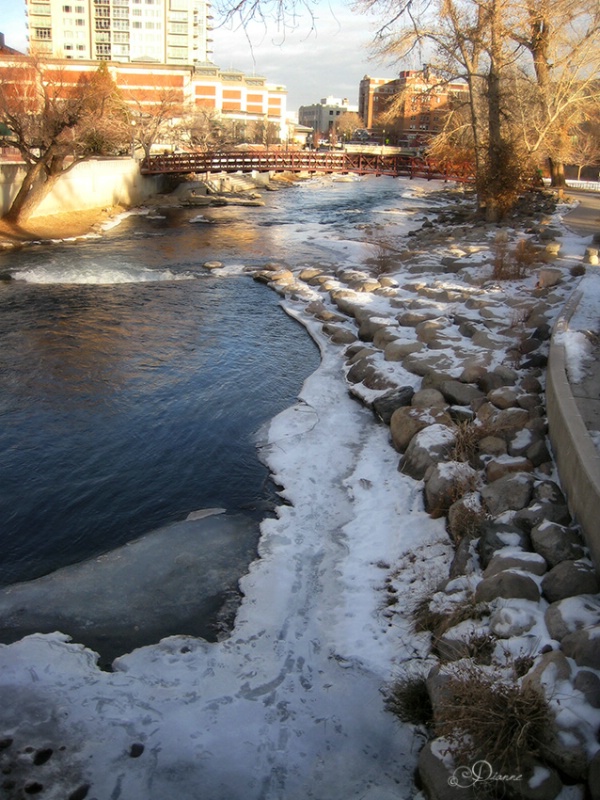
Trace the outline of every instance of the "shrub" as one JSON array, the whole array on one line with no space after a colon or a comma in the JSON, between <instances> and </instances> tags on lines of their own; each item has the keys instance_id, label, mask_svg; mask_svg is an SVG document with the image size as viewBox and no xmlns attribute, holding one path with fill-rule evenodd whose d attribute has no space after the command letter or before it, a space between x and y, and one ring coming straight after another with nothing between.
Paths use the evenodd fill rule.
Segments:
<instances>
[{"instance_id":1,"label":"shrub","mask_svg":"<svg viewBox=\"0 0 600 800\"><path fill-rule=\"evenodd\" d=\"M415 725L419 725L429 728L433 720L433 711L426 683L425 675L405 675L393 684L386 698L386 708L403 722Z\"/></svg>"},{"instance_id":2,"label":"shrub","mask_svg":"<svg viewBox=\"0 0 600 800\"><path fill-rule=\"evenodd\" d=\"M538 756L545 729L551 724L552 715L544 695L530 686L524 687L516 683L507 683L499 674L482 671L472 664L462 664L447 684L447 699L436 708L435 734L449 740L449 750L457 764L468 765L479 759L486 759L497 772L508 773L520 772L526 763L533 757Z\"/></svg>"},{"instance_id":3,"label":"shrub","mask_svg":"<svg viewBox=\"0 0 600 800\"><path fill-rule=\"evenodd\" d=\"M529 239L519 239L511 250L509 243L508 236L505 231L501 231L495 238L493 248L493 268L492 279L497 280L521 280L526 277L529 270L540 258L536 247Z\"/></svg>"}]
</instances>

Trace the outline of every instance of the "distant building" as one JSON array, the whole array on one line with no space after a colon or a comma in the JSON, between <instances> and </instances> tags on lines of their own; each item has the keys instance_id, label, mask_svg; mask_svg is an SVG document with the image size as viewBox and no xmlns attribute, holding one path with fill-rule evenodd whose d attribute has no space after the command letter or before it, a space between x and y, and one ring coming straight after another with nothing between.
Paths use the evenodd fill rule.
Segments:
<instances>
[{"instance_id":1,"label":"distant building","mask_svg":"<svg viewBox=\"0 0 600 800\"><path fill-rule=\"evenodd\" d=\"M107 64L108 71L118 87L124 100L138 110L159 105L167 99L171 103L185 107L188 112L206 110L218 117L230 119L240 123L241 131L246 123L258 121L275 124L283 141L287 136L286 110L287 92L286 87L268 83L266 77L248 76L238 71L222 70L214 64L178 66L174 65L122 63L113 61ZM75 88L80 78L95 72L99 65L97 61L91 61L49 58L43 60L43 70L56 73L56 81L67 90ZM7 48L10 52L0 52L0 80L15 82L19 78L14 70L27 69L30 62L25 56Z\"/></svg>"},{"instance_id":2,"label":"distant building","mask_svg":"<svg viewBox=\"0 0 600 800\"><path fill-rule=\"evenodd\" d=\"M359 88L359 112L365 123L365 127L394 144L412 146L423 142L441 130L444 118L451 104L459 98L464 98L469 90L465 83L457 82L450 83L439 80L426 67L422 70L408 70L400 72L396 79L364 77L361 81ZM393 120L383 123L380 116L388 110L393 100L397 102Z\"/></svg>"},{"instance_id":3,"label":"distant building","mask_svg":"<svg viewBox=\"0 0 600 800\"><path fill-rule=\"evenodd\" d=\"M335 125L336 120L343 114L347 112L358 113L358 106L349 104L348 99L342 99L329 96L325 98L321 99L320 103L307 106L301 106L298 111L298 118L300 124L312 129L316 133L327 138Z\"/></svg>"},{"instance_id":4,"label":"distant building","mask_svg":"<svg viewBox=\"0 0 600 800\"><path fill-rule=\"evenodd\" d=\"M210 4L205 0L25 0L30 54L44 57L125 62L141 62L184 65L207 62L211 53L209 36Z\"/></svg>"}]
</instances>

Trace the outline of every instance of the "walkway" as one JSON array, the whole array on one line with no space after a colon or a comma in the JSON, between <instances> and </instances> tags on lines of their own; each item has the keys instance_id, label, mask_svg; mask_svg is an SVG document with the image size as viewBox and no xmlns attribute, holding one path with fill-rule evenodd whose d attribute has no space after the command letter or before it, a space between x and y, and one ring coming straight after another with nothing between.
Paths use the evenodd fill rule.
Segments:
<instances>
[{"instance_id":1,"label":"walkway","mask_svg":"<svg viewBox=\"0 0 600 800\"><path fill-rule=\"evenodd\" d=\"M211 153L181 153L150 156L141 163L141 172L146 175L165 174L260 172L354 173L360 175L368 175L450 180L457 181L472 181L471 164L448 164L407 155L397 154L349 153L341 150L328 152L310 151L282 151Z\"/></svg>"}]
</instances>

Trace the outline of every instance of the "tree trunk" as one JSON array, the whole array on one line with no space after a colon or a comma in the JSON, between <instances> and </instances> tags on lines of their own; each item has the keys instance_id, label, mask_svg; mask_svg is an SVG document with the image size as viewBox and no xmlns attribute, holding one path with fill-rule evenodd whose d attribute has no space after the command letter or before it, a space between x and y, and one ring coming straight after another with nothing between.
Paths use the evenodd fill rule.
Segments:
<instances>
[{"instance_id":1,"label":"tree trunk","mask_svg":"<svg viewBox=\"0 0 600 800\"><path fill-rule=\"evenodd\" d=\"M501 126L501 98L500 79L501 47L499 10L497 0L492 0L491 18L490 64L487 79L487 99L489 132L486 204L486 221L491 222L497 222L499 218L498 195L500 189L503 167L503 155L504 151Z\"/></svg>"},{"instance_id":2,"label":"tree trunk","mask_svg":"<svg viewBox=\"0 0 600 800\"><path fill-rule=\"evenodd\" d=\"M550 185L553 188L566 188L566 181L564 167L564 163L550 158L548 158L551 181Z\"/></svg>"}]
</instances>

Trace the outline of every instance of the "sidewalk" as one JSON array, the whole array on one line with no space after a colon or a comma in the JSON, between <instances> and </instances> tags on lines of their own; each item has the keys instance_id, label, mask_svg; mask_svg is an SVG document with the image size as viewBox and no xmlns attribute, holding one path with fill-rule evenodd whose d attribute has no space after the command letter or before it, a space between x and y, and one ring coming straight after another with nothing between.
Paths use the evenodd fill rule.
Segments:
<instances>
[{"instance_id":1,"label":"sidewalk","mask_svg":"<svg viewBox=\"0 0 600 800\"><path fill-rule=\"evenodd\" d=\"M549 431L561 480L568 496L570 510L581 526L597 567L600 567L600 531L598 527L598 510L600 506L600 316L597 299L600 294L600 268L588 265L586 275L564 309L556 324L552 337L547 377L547 408ZM600 196L581 191L569 191L580 202L577 207L565 215L563 222L569 230L589 240L591 247L594 235L600 236ZM573 343L579 336L579 345L584 351L585 368L576 370L578 355Z\"/></svg>"}]
</instances>

